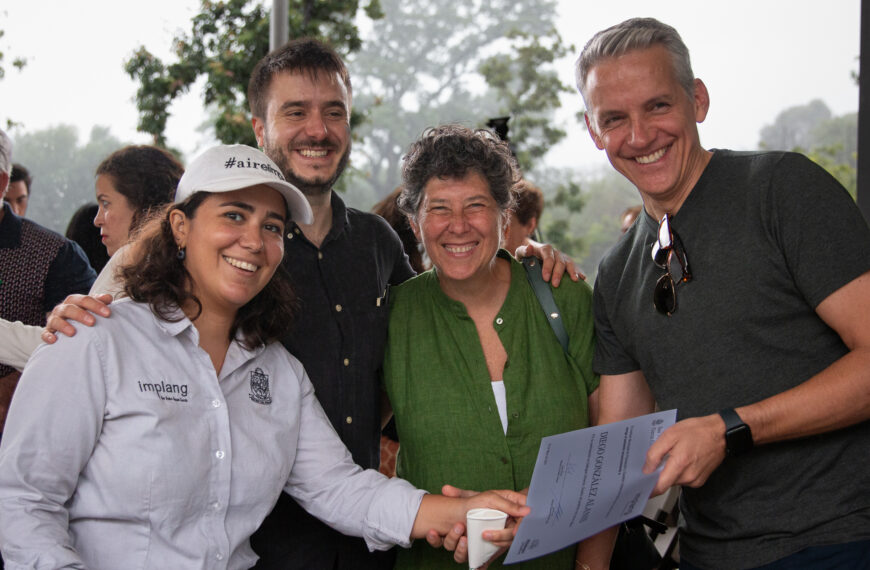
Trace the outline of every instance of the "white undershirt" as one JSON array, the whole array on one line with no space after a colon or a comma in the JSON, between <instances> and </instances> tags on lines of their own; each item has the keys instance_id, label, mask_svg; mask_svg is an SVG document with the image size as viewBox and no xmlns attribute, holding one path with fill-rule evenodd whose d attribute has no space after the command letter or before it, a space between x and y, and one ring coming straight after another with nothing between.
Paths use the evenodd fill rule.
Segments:
<instances>
[{"instance_id":1,"label":"white undershirt","mask_svg":"<svg viewBox=\"0 0 870 570\"><path fill-rule=\"evenodd\" d=\"M507 431L508 423L507 411L506 394L505 386L503 381L492 381L491 383L499 414L505 435Z\"/></svg>"}]
</instances>

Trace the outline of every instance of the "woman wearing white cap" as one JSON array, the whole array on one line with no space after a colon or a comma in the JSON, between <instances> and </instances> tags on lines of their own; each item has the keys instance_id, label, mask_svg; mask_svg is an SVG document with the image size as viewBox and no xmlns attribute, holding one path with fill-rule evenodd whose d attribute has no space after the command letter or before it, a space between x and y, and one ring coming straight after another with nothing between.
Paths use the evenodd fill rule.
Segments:
<instances>
[{"instance_id":1,"label":"woman wearing white cap","mask_svg":"<svg viewBox=\"0 0 870 570\"><path fill-rule=\"evenodd\" d=\"M444 535L471 507L490 506L521 516L525 509L491 491L466 500L426 495L406 482L357 467L323 414L302 365L275 341L290 322L293 293L281 268L284 226L289 216L307 223L312 214L306 200L267 157L253 148L238 145L215 147L191 163L178 186L175 203L144 229L122 274L128 298L113 304L113 319L36 351L27 367L13 402L0 452L0 547L8 568L247 568L256 562L247 540L284 489L313 514L343 532L364 537L372 549L403 545L433 529Z\"/></svg>"}]
</instances>

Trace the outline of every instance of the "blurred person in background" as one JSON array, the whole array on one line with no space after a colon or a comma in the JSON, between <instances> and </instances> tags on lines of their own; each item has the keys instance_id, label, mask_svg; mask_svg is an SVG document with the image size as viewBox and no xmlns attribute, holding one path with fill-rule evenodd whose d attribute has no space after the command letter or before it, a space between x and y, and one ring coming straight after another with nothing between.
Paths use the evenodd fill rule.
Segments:
<instances>
[{"instance_id":1,"label":"blurred person in background","mask_svg":"<svg viewBox=\"0 0 870 570\"><path fill-rule=\"evenodd\" d=\"M95 202L89 202L79 207L70 219L65 232L66 237L76 242L85 252L92 267L99 274L110 258L102 241L100 231L93 223L94 219L97 214L99 207Z\"/></svg>"},{"instance_id":2,"label":"blurred person in background","mask_svg":"<svg viewBox=\"0 0 870 570\"><path fill-rule=\"evenodd\" d=\"M122 248L136 231L149 212L172 201L179 180L183 172L183 166L171 153L158 147L143 145L134 145L119 149L104 159L96 169L95 194L98 203L96 212L91 222L97 229L106 254L111 257ZM20 370L24 367L28 357L43 340L41 326L32 326L24 322L13 322L0 322L8 342L0 347L0 361ZM49 311L70 293L108 294L113 296L121 292L115 273L116 264L108 263L101 270L96 280L91 279L86 290L67 290L60 297L56 295L51 298Z\"/></svg>"},{"instance_id":3,"label":"blurred person in background","mask_svg":"<svg viewBox=\"0 0 870 570\"><path fill-rule=\"evenodd\" d=\"M642 205L637 205L625 209L620 217L620 224L621 234L627 233L643 209Z\"/></svg>"},{"instance_id":4,"label":"blurred person in background","mask_svg":"<svg viewBox=\"0 0 870 570\"><path fill-rule=\"evenodd\" d=\"M405 254L408 256L410 264L416 273L421 273L429 268L428 260L424 258L422 248L412 230L407 217L397 206L397 201L402 189L400 185L372 207L371 211L385 219L396 232L401 240Z\"/></svg>"},{"instance_id":5,"label":"blurred person in background","mask_svg":"<svg viewBox=\"0 0 870 570\"><path fill-rule=\"evenodd\" d=\"M1 200L5 195L11 178L12 164L12 143L4 131L0 130L0 432L1 436L9 403L20 376L19 369L11 365L11 361L21 362L20 344L29 340L32 331L45 324L47 313L59 302L71 293L83 293L88 291L96 276L84 253L78 245L54 232L16 214L11 205ZM29 355L36 346L32 343L25 352Z\"/></svg>"},{"instance_id":6,"label":"blurred person in background","mask_svg":"<svg viewBox=\"0 0 870 570\"><path fill-rule=\"evenodd\" d=\"M526 245L536 234L538 224L544 208L544 198L542 190L523 178L512 189L514 196L514 205L510 212L509 222L504 230L504 239L503 248L513 254L518 247Z\"/></svg>"},{"instance_id":7,"label":"blurred person in background","mask_svg":"<svg viewBox=\"0 0 870 570\"><path fill-rule=\"evenodd\" d=\"M142 145L124 147L105 158L96 169L95 192L99 209L92 223L100 229L101 238L110 257L131 238L150 211L172 201L179 180L185 169L171 153L158 147Z\"/></svg>"},{"instance_id":8,"label":"blurred person in background","mask_svg":"<svg viewBox=\"0 0 870 570\"><path fill-rule=\"evenodd\" d=\"M32 178L28 170L20 164L15 163L13 165L10 179L6 195L4 199L10 206L17 216L21 217L25 217L29 201L32 183Z\"/></svg>"}]
</instances>

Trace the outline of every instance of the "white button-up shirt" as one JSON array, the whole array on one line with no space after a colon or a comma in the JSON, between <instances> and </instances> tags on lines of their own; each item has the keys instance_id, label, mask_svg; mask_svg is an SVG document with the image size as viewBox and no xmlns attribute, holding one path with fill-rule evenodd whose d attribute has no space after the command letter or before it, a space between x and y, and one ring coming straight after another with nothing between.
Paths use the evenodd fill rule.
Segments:
<instances>
[{"instance_id":1,"label":"white button-up shirt","mask_svg":"<svg viewBox=\"0 0 870 570\"><path fill-rule=\"evenodd\" d=\"M8 568L107 568L202 569L249 568L257 560L247 541L274 504L283 488L306 509L343 533L364 537L372 550L407 543L423 493L407 483L355 465L321 409L302 365L278 343L248 351L237 342L231 344L218 377L207 353L199 347L197 330L186 317L174 323L157 319L146 305L124 300L112 304L113 315L92 327L79 327L76 335L39 348L26 367L14 397L0 448L0 547Z\"/></svg>"}]
</instances>

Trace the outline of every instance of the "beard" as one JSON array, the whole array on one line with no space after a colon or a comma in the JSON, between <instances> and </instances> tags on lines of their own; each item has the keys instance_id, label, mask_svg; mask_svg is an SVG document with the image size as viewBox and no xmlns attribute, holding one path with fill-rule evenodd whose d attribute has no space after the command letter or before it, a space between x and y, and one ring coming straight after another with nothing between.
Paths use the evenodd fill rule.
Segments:
<instances>
[{"instance_id":1,"label":"beard","mask_svg":"<svg viewBox=\"0 0 870 570\"><path fill-rule=\"evenodd\" d=\"M290 163L289 154L292 150L289 146L285 149L265 148L264 153L273 160L280 169L287 181L295 186L306 196L317 196L325 194L330 191L348 164L352 144L349 138L347 146L334 171L330 176L323 178L318 177L308 178L302 177L293 170ZM310 144L310 148L335 148L330 145L318 144Z\"/></svg>"}]
</instances>

